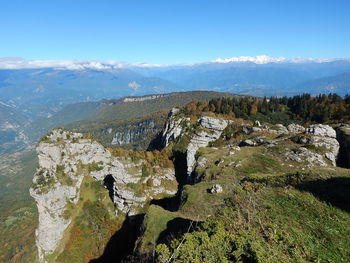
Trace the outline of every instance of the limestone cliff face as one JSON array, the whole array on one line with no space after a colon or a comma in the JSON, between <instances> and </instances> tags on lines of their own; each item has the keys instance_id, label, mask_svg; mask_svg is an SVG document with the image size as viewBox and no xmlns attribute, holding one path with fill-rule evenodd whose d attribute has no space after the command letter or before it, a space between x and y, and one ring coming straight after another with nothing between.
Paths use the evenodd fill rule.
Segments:
<instances>
[{"instance_id":1,"label":"limestone cliff face","mask_svg":"<svg viewBox=\"0 0 350 263\"><path fill-rule=\"evenodd\" d=\"M155 134L158 130L159 129L156 124L154 120L143 120L145 121L140 121L135 123L131 126L132 125L126 125L121 127L116 131L115 132L111 142L111 145L118 145L118 146L127 144L131 144L139 142L143 140L143 139L151 134ZM110 132L113 132L112 128Z\"/></svg>"},{"instance_id":2,"label":"limestone cliff face","mask_svg":"<svg viewBox=\"0 0 350 263\"><path fill-rule=\"evenodd\" d=\"M211 117L203 116L198 121L199 125L190 141L190 142L187 148L187 174L191 176L195 163L195 155L199 148L207 146L211 142L217 140L221 135L223 131L228 125L228 121L221 119Z\"/></svg>"},{"instance_id":3,"label":"limestone cliff face","mask_svg":"<svg viewBox=\"0 0 350 263\"><path fill-rule=\"evenodd\" d=\"M39 213L39 225L36 231L36 243L38 248L40 261L45 262L46 256L55 252L61 241L65 231L72 219L66 212L68 206L74 206L79 199L81 185L85 176L90 176L101 182L101 186L109 189L116 209L126 214L134 214L152 199L163 194L176 194L177 185L173 169L156 167L157 172L152 174L142 174L142 167L144 160L133 162L126 157L115 157L100 144L93 140L84 138L82 134L70 132L60 129L54 129L38 144L37 151L39 159L39 166L33 180L33 185L29 192L36 201ZM136 193L132 188L136 185L145 185L143 193Z\"/></svg>"},{"instance_id":4,"label":"limestone cliff face","mask_svg":"<svg viewBox=\"0 0 350 263\"><path fill-rule=\"evenodd\" d=\"M339 143L336 138L336 132L333 128L328 125L316 124L317 125L312 125L308 128L306 130L306 134L312 135L309 143L317 147L323 147L327 149L327 151L324 156L332 162L333 166L336 166L336 162L339 151Z\"/></svg>"},{"instance_id":5,"label":"limestone cliff face","mask_svg":"<svg viewBox=\"0 0 350 263\"><path fill-rule=\"evenodd\" d=\"M223 131L227 126L230 122L226 120L212 117L205 116L201 117L193 127L191 127L190 119L178 116L178 109L174 109L169 113L169 117L162 134L162 143L163 147L168 146L171 142L184 135L190 136L190 141L187 147L186 154L187 171L187 175L190 176L193 170L195 163L195 155L199 148L207 146L211 142L217 140L221 135Z\"/></svg>"}]
</instances>

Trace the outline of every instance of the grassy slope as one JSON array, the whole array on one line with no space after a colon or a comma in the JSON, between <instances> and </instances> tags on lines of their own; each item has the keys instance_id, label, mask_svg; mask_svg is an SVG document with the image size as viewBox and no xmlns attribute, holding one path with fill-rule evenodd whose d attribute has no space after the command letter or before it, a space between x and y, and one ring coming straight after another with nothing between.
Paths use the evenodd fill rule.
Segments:
<instances>
[{"instance_id":1,"label":"grassy slope","mask_svg":"<svg viewBox=\"0 0 350 263\"><path fill-rule=\"evenodd\" d=\"M301 147L285 137L277 146L268 148L264 146L243 148L230 156L231 149L222 144L215 148L207 147L200 150L198 155L208 159L208 165L204 168L197 168L197 176L204 178L200 183L185 186L183 194L184 203L175 216L202 222L196 231L170 241L156 247L159 262L166 262L172 253L175 258L174 262L223 262L227 260L235 262L349 262L350 258L350 208L348 204L350 181L350 170L340 168L324 168L302 169L306 164L284 160L283 154L287 149ZM154 222L144 233L143 240L147 241L141 249L141 253L153 253L152 240L157 240L171 219L166 223L168 212L158 207L158 213L150 211L146 216L149 222ZM210 194L207 190L215 183L220 184L225 191L218 194ZM214 164L219 160L224 161L219 165Z\"/></svg>"},{"instance_id":2,"label":"grassy slope","mask_svg":"<svg viewBox=\"0 0 350 263\"><path fill-rule=\"evenodd\" d=\"M108 105L104 107L95 115L91 116L83 121L87 125L90 123L98 122L115 121L122 120L144 116L156 112L164 110L168 110L174 107L186 105L188 103L193 100L203 101L204 100L208 100L212 98L226 96L238 96L233 94L225 93L214 92L204 91L194 91L192 92L186 92L172 93L167 96L151 100L140 101L134 102L125 102L114 104Z\"/></svg>"}]
</instances>

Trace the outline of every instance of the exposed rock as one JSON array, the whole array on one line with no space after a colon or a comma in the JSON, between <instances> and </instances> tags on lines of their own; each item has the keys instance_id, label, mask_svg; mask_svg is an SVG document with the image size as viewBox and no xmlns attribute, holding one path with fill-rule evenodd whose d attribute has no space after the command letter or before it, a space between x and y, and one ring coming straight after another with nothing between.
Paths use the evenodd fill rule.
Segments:
<instances>
[{"instance_id":1,"label":"exposed rock","mask_svg":"<svg viewBox=\"0 0 350 263\"><path fill-rule=\"evenodd\" d=\"M261 128L256 127L252 127L251 132L252 130L252 134L254 132L258 132L262 130Z\"/></svg>"},{"instance_id":2,"label":"exposed rock","mask_svg":"<svg viewBox=\"0 0 350 263\"><path fill-rule=\"evenodd\" d=\"M239 146L234 146L233 145L232 150L236 151L240 151L241 150Z\"/></svg>"},{"instance_id":3,"label":"exposed rock","mask_svg":"<svg viewBox=\"0 0 350 263\"><path fill-rule=\"evenodd\" d=\"M172 108L172 109L169 114L168 117L174 116L175 115L179 113L180 111L180 109L178 108Z\"/></svg>"},{"instance_id":4,"label":"exposed rock","mask_svg":"<svg viewBox=\"0 0 350 263\"><path fill-rule=\"evenodd\" d=\"M256 120L254 123L255 126L261 127L261 125L260 121Z\"/></svg>"},{"instance_id":5,"label":"exposed rock","mask_svg":"<svg viewBox=\"0 0 350 263\"><path fill-rule=\"evenodd\" d=\"M183 118L171 117L176 113L173 113L174 109L173 109L171 113L169 115L170 117L166 123L165 127L163 131L161 139L161 143L163 147L168 147L169 143L173 141L181 135L185 127L186 127L189 120L188 118Z\"/></svg>"},{"instance_id":6,"label":"exposed rock","mask_svg":"<svg viewBox=\"0 0 350 263\"><path fill-rule=\"evenodd\" d=\"M195 155L199 148L207 146L210 142L217 140L221 136L222 132L227 126L228 122L224 120L205 116L200 118L199 123L201 127L206 129L201 130L199 127L191 139L186 151L187 157L186 155L187 165L187 174L190 175L193 170L195 162Z\"/></svg>"},{"instance_id":7,"label":"exposed rock","mask_svg":"<svg viewBox=\"0 0 350 263\"><path fill-rule=\"evenodd\" d=\"M221 185L219 184L214 184L209 190L209 192L213 194L218 193L224 192L223 191L223 189Z\"/></svg>"},{"instance_id":8,"label":"exposed rock","mask_svg":"<svg viewBox=\"0 0 350 263\"><path fill-rule=\"evenodd\" d=\"M197 161L197 165L201 167L205 167L208 163L208 159L207 158L200 156L202 157L199 157Z\"/></svg>"},{"instance_id":9,"label":"exposed rock","mask_svg":"<svg viewBox=\"0 0 350 263\"><path fill-rule=\"evenodd\" d=\"M129 129L126 133L120 132L116 132L112 140L111 144L114 145L118 145L129 144L133 142L134 141L135 133L130 130Z\"/></svg>"},{"instance_id":10,"label":"exposed rock","mask_svg":"<svg viewBox=\"0 0 350 263\"><path fill-rule=\"evenodd\" d=\"M258 138L256 141L257 144L260 145L265 143L265 140L262 138Z\"/></svg>"},{"instance_id":11,"label":"exposed rock","mask_svg":"<svg viewBox=\"0 0 350 263\"><path fill-rule=\"evenodd\" d=\"M297 141L297 143L301 144L305 144L309 142L310 140L308 138L304 137L299 137Z\"/></svg>"},{"instance_id":12,"label":"exposed rock","mask_svg":"<svg viewBox=\"0 0 350 263\"><path fill-rule=\"evenodd\" d=\"M215 163L216 166L220 166L223 162L224 164L224 160L220 159L221 160L217 160Z\"/></svg>"},{"instance_id":13,"label":"exposed rock","mask_svg":"<svg viewBox=\"0 0 350 263\"><path fill-rule=\"evenodd\" d=\"M242 147L249 146L247 147L252 147L257 145L256 142L255 142L251 140L247 139L248 140L244 140L240 142L239 146Z\"/></svg>"},{"instance_id":14,"label":"exposed rock","mask_svg":"<svg viewBox=\"0 0 350 263\"><path fill-rule=\"evenodd\" d=\"M141 141L149 134L156 133L159 128L160 127L156 127L156 124L154 120L150 120L146 119L148 120L144 120L131 124L133 125L121 125L116 132L112 139L111 144L114 145L119 145L132 144L136 142Z\"/></svg>"},{"instance_id":15,"label":"exposed rock","mask_svg":"<svg viewBox=\"0 0 350 263\"><path fill-rule=\"evenodd\" d=\"M200 118L199 122L202 127L213 130L222 131L227 127L228 123L226 120L224 120L216 118L205 116L204 116Z\"/></svg>"},{"instance_id":16,"label":"exposed rock","mask_svg":"<svg viewBox=\"0 0 350 263\"><path fill-rule=\"evenodd\" d=\"M316 125L312 125L306 129L306 133L309 134L317 136L321 136L325 137L336 138L336 132L333 128L328 125L318 124L314 124Z\"/></svg>"},{"instance_id":17,"label":"exposed rock","mask_svg":"<svg viewBox=\"0 0 350 263\"><path fill-rule=\"evenodd\" d=\"M278 135L283 134L288 134L289 132L287 128L281 124L276 124L273 128L269 128L268 131L268 132L273 133Z\"/></svg>"},{"instance_id":18,"label":"exposed rock","mask_svg":"<svg viewBox=\"0 0 350 263\"><path fill-rule=\"evenodd\" d=\"M90 139L85 139L82 134L69 132L61 129L55 129L46 136L43 141L39 143L37 150L39 161L39 167L33 179L33 186L30 190L30 194L36 201L39 213L39 223L36 233L36 243L38 248L39 256L41 262L45 262L45 256L53 253L62 239L65 230L72 220L66 213L68 203L73 205L78 202L80 194L80 186L85 176L90 176L101 182L101 188L103 182L110 192L116 208L126 214L132 214L136 212L139 207L143 207L147 201L156 197L160 194L175 194L177 190L177 186L174 169L158 168L158 172L146 178L142 178L141 168L142 162L138 164L133 164L134 169L139 168L138 172L132 174L126 171L127 165L123 164L123 160L114 157L100 144ZM134 191L127 186L131 184L142 183L146 184L147 180L152 180L156 183L149 187L145 187L145 190L140 195L136 196ZM158 183L168 181L165 183Z\"/></svg>"},{"instance_id":19,"label":"exposed rock","mask_svg":"<svg viewBox=\"0 0 350 263\"><path fill-rule=\"evenodd\" d=\"M232 149L229 153L229 155L234 155L236 152L241 150L242 149L238 146L234 146L230 149Z\"/></svg>"},{"instance_id":20,"label":"exposed rock","mask_svg":"<svg viewBox=\"0 0 350 263\"><path fill-rule=\"evenodd\" d=\"M302 126L297 124L291 123L293 124L289 124L287 127L288 131L291 133L297 134L299 133L303 133L305 132L305 128Z\"/></svg>"},{"instance_id":21,"label":"exposed rock","mask_svg":"<svg viewBox=\"0 0 350 263\"><path fill-rule=\"evenodd\" d=\"M331 152L326 153L326 155L327 159L331 160L334 167L335 165L336 167L336 161L339 151L339 144L337 140L335 138L318 136L312 136L308 143L313 145L317 147L323 147L330 151Z\"/></svg>"},{"instance_id":22,"label":"exposed rock","mask_svg":"<svg viewBox=\"0 0 350 263\"><path fill-rule=\"evenodd\" d=\"M285 157L290 160L297 162L301 162L305 161L308 163L307 166L308 167L321 166L327 166L327 165L323 158L320 154L312 152L306 148L304 147L300 147L298 150L290 151L285 154Z\"/></svg>"}]
</instances>

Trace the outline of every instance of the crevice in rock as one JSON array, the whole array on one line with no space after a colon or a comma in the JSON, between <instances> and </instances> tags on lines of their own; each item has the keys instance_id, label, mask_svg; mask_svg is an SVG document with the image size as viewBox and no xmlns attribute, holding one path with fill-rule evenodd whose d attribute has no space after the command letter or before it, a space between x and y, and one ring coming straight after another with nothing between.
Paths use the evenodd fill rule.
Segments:
<instances>
[{"instance_id":1,"label":"crevice in rock","mask_svg":"<svg viewBox=\"0 0 350 263\"><path fill-rule=\"evenodd\" d=\"M344 134L346 133L339 128L336 129L336 134L337 134L336 138L340 146L337 161L337 166L345 168L350 168L350 135Z\"/></svg>"},{"instance_id":2,"label":"crevice in rock","mask_svg":"<svg viewBox=\"0 0 350 263\"><path fill-rule=\"evenodd\" d=\"M160 206L164 209L173 212L178 211L181 205L184 201L183 195L182 194L183 190L183 186L190 183L189 181L190 181L187 175L187 164L186 155L185 153L175 152L173 157L172 160L174 165L175 171L175 176L178 183L178 190L177 192L174 196L161 199L155 199L150 202L150 204L152 204Z\"/></svg>"},{"instance_id":3,"label":"crevice in rock","mask_svg":"<svg viewBox=\"0 0 350 263\"><path fill-rule=\"evenodd\" d=\"M114 186L115 180L111 174L108 174L104 179L103 181L104 185L104 186L109 192L109 196L111 199L113 203L114 201Z\"/></svg>"}]
</instances>

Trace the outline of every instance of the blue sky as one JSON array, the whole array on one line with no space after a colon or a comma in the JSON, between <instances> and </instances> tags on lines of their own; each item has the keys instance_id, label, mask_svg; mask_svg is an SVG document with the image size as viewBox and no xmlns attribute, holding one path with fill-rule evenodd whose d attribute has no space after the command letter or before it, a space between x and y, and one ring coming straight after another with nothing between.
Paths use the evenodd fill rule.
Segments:
<instances>
[{"instance_id":1,"label":"blue sky","mask_svg":"<svg viewBox=\"0 0 350 263\"><path fill-rule=\"evenodd\" d=\"M219 57L224 58L238 56L254 56L264 54L274 57L292 57L336 58L350 57L350 1L346 0L282 0L278 1L260 0L178 0L174 1L136 0L113 1L99 0L48 0L42 1L30 0L1 0L0 11L0 57L22 57L28 59L46 59L61 60L65 59L110 60L133 62L164 63L189 63L215 60Z\"/></svg>"}]
</instances>

